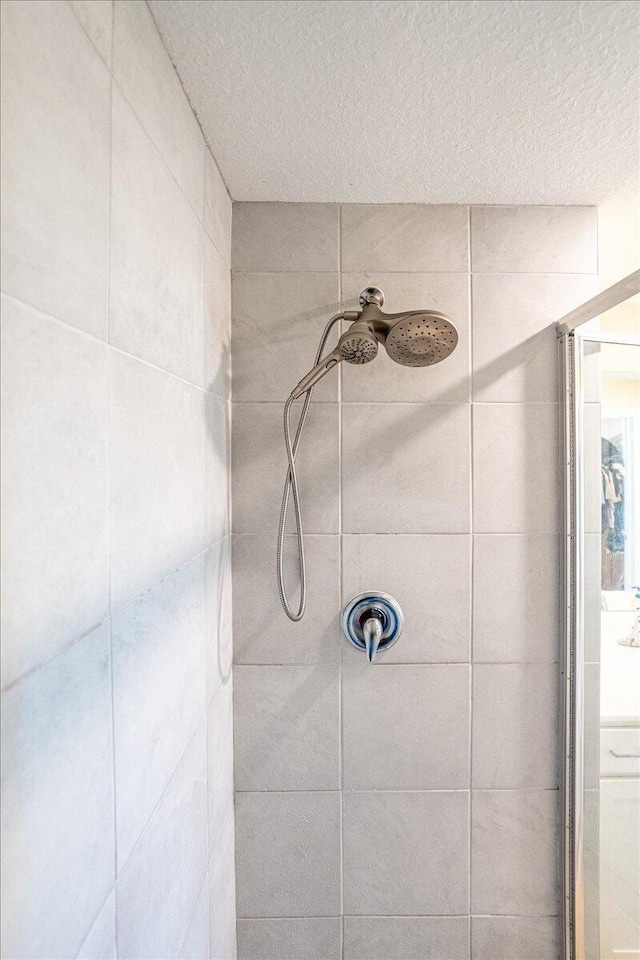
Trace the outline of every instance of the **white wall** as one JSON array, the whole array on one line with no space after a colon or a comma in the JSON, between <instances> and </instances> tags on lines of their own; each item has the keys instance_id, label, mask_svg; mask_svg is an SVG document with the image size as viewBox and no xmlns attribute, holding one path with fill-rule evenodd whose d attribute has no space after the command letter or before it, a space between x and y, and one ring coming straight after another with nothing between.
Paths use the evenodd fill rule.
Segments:
<instances>
[{"instance_id":1,"label":"white wall","mask_svg":"<svg viewBox=\"0 0 640 960\"><path fill-rule=\"evenodd\" d=\"M234 205L232 350L234 367L233 485L236 799L239 956L248 960L299 958L366 960L558 959L558 670L560 648L561 512L555 320L597 291L596 208L241 203ZM341 307L355 308L359 291L372 283L384 289L388 312L429 306L448 314L460 329L458 350L438 367L415 370L394 365L382 350L374 363L360 367L342 364L317 390L299 456L309 578L308 614L300 624L289 623L279 605L275 579L275 538L286 463L282 435L282 402L311 363L324 321ZM340 637L339 612L344 601L367 588L390 592L405 608L405 631L398 643L371 666Z\"/></svg>"},{"instance_id":2,"label":"white wall","mask_svg":"<svg viewBox=\"0 0 640 960\"><path fill-rule=\"evenodd\" d=\"M6 958L225 958L235 955L231 685L231 614L228 498L230 199L146 7L142 2L21 1L2 3L3 205L2 261L3 427L3 654L2 955Z\"/></svg>"}]
</instances>

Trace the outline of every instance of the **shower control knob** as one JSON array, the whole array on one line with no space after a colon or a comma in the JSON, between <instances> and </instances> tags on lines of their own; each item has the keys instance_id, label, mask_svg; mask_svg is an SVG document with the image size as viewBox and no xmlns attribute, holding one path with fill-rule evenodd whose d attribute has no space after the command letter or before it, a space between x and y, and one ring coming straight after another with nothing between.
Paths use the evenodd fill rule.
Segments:
<instances>
[{"instance_id":1,"label":"shower control knob","mask_svg":"<svg viewBox=\"0 0 640 960\"><path fill-rule=\"evenodd\" d=\"M373 662L378 651L384 651L393 645L400 637L403 627L404 619L401 607L395 599L387 594L375 591L368 591L352 598L345 606L342 617L343 632L347 640L358 649L366 653L369 662Z\"/></svg>"},{"instance_id":2,"label":"shower control knob","mask_svg":"<svg viewBox=\"0 0 640 960\"><path fill-rule=\"evenodd\" d=\"M359 302L362 307L370 303L374 303L381 307L384 303L384 294L379 288L373 287L368 287L363 290L359 296Z\"/></svg>"}]
</instances>

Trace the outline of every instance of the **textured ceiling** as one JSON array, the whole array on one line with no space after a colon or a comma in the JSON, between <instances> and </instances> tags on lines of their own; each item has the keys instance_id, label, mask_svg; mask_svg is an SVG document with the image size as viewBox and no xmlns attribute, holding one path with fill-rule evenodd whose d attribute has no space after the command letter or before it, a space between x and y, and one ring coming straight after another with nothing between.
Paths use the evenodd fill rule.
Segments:
<instances>
[{"instance_id":1,"label":"textured ceiling","mask_svg":"<svg viewBox=\"0 0 640 960\"><path fill-rule=\"evenodd\" d=\"M355 202L596 203L610 196L638 189L639 119L639 4L633 0L321 0L151 0L150 7L234 200L335 201Z\"/></svg>"}]
</instances>

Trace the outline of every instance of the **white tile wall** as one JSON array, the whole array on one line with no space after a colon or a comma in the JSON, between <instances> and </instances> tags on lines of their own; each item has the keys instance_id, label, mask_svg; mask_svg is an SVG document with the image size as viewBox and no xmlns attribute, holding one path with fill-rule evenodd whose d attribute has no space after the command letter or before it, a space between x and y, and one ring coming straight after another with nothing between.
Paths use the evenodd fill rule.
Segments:
<instances>
[{"instance_id":1,"label":"white tile wall","mask_svg":"<svg viewBox=\"0 0 640 960\"><path fill-rule=\"evenodd\" d=\"M117 892L118 909L118 950L121 957L149 959L180 956L207 869L207 780L206 729L202 723L179 764L167 789L128 861L120 873Z\"/></svg>"},{"instance_id":2,"label":"white tile wall","mask_svg":"<svg viewBox=\"0 0 640 960\"><path fill-rule=\"evenodd\" d=\"M188 743L204 715L206 700L206 677L202 668L205 658L204 591L203 558L199 557L157 585L114 617L112 621L113 679L118 863L125 864L140 833L163 793Z\"/></svg>"},{"instance_id":3,"label":"white tile wall","mask_svg":"<svg viewBox=\"0 0 640 960\"><path fill-rule=\"evenodd\" d=\"M55 321L19 301L2 296L2 459L5 469L2 488L3 536L2 592L3 601L2 683L9 683L63 649L66 644L91 629L109 613L109 555L107 449L107 361L105 344L93 338L79 336L73 328Z\"/></svg>"},{"instance_id":4,"label":"white tile wall","mask_svg":"<svg viewBox=\"0 0 640 960\"><path fill-rule=\"evenodd\" d=\"M2 3L3 189L2 223L3 577L2 745L4 766L2 872L3 958L184 958L235 957L233 824L232 639L230 529L230 285L231 201L146 6L136 0L44 0Z\"/></svg>"},{"instance_id":5,"label":"white tile wall","mask_svg":"<svg viewBox=\"0 0 640 960\"><path fill-rule=\"evenodd\" d=\"M113 352L110 358L109 423L110 439L111 553L112 557L111 602L114 612L168 573L202 551L204 539L204 467L203 448L206 422L202 412L206 399L198 388L119 352ZM209 497L220 497L221 491L207 491Z\"/></svg>"},{"instance_id":6,"label":"white tile wall","mask_svg":"<svg viewBox=\"0 0 640 960\"><path fill-rule=\"evenodd\" d=\"M417 960L557 957L557 667L560 631L560 489L554 319L591 294L596 266L595 210L588 208L490 208L366 205L239 204L234 207L233 318L234 635L236 663L236 769L239 956L245 960L290 957ZM361 367L342 364L319 388L299 454L309 578L308 613L295 625L280 610L275 577L275 538L285 466L281 405L297 379L311 366L318 338L338 299L351 310L365 285L381 286L388 311L430 306L452 316L461 338L453 357L429 370L412 370L392 364L382 350L374 363ZM340 637L341 604L365 589L388 591L402 603L407 623L401 640L372 667ZM290 592L296 596L295 541L289 536L286 555ZM326 695L336 676L341 696Z\"/></svg>"},{"instance_id":7,"label":"white tile wall","mask_svg":"<svg viewBox=\"0 0 640 960\"><path fill-rule=\"evenodd\" d=\"M203 239L200 223L152 142L144 131L126 100L117 88L113 95L112 152L112 183L109 338L112 345L202 387L203 323L202 296Z\"/></svg>"},{"instance_id":8,"label":"white tile wall","mask_svg":"<svg viewBox=\"0 0 640 960\"><path fill-rule=\"evenodd\" d=\"M116 960L117 956L116 931L116 904L115 891L112 891L100 912L78 954L75 960Z\"/></svg>"},{"instance_id":9,"label":"white tile wall","mask_svg":"<svg viewBox=\"0 0 640 960\"><path fill-rule=\"evenodd\" d=\"M2 286L5 291L59 319L105 340L107 333L108 260L109 250L110 76L106 66L66 2L44 0L40 3L7 2L2 4Z\"/></svg>"},{"instance_id":10,"label":"white tile wall","mask_svg":"<svg viewBox=\"0 0 640 960\"><path fill-rule=\"evenodd\" d=\"M75 957L113 885L115 871L112 722L108 625L104 625L10 688L2 697L3 784L2 793L2 896L3 910L2 957Z\"/></svg>"}]
</instances>

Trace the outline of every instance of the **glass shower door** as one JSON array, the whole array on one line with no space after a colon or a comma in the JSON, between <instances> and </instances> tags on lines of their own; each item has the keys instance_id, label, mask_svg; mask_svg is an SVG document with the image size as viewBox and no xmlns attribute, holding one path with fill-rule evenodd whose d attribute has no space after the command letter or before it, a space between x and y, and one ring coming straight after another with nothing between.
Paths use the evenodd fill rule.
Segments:
<instances>
[{"instance_id":1,"label":"glass shower door","mask_svg":"<svg viewBox=\"0 0 640 960\"><path fill-rule=\"evenodd\" d=\"M574 333L565 347L568 415L567 554L568 565L567 616L567 771L565 800L568 856L565 862L568 919L571 930L566 956L576 960L640 960L640 341L611 335Z\"/></svg>"}]
</instances>

